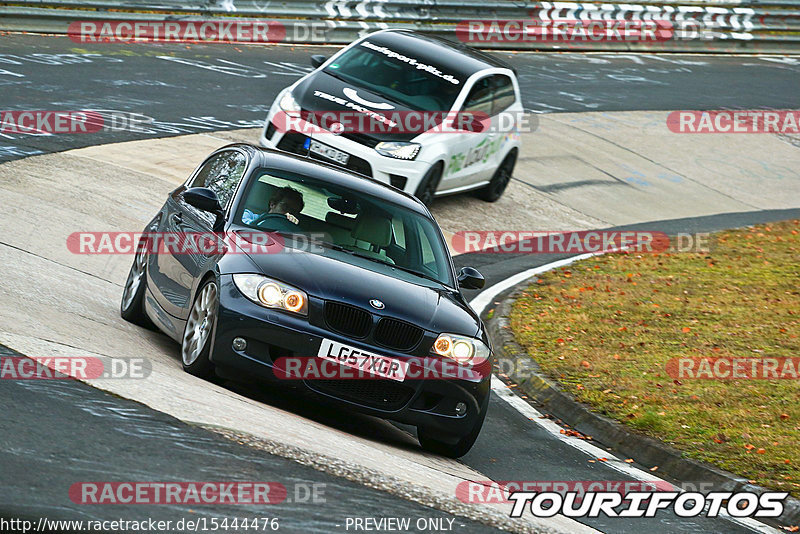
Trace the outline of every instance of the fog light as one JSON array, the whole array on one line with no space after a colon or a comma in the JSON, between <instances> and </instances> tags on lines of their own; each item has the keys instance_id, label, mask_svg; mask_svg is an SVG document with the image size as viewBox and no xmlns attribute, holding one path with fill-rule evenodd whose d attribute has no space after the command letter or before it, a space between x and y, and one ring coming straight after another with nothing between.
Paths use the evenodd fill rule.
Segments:
<instances>
[{"instance_id":1,"label":"fog light","mask_svg":"<svg viewBox=\"0 0 800 534\"><path fill-rule=\"evenodd\" d=\"M467 410L467 405L463 402L458 402L456 405L455 410L456 414L460 416L465 414Z\"/></svg>"},{"instance_id":2,"label":"fog light","mask_svg":"<svg viewBox=\"0 0 800 534\"><path fill-rule=\"evenodd\" d=\"M243 351L247 348L247 343L245 339L241 337L237 337L233 339L232 345L233 349L239 351Z\"/></svg>"}]
</instances>

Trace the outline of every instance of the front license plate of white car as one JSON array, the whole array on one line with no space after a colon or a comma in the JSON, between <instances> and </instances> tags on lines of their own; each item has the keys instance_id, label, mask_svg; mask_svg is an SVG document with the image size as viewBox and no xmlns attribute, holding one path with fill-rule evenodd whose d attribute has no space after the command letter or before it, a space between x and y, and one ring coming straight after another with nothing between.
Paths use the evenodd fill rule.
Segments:
<instances>
[{"instance_id":1,"label":"front license plate of white car","mask_svg":"<svg viewBox=\"0 0 800 534\"><path fill-rule=\"evenodd\" d=\"M409 366L407 362L375 354L323 338L318 354L318 357L335 362L344 366L359 370L364 374L369 374L401 382L405 379ZM354 373L354 378L361 375Z\"/></svg>"},{"instance_id":2,"label":"front license plate of white car","mask_svg":"<svg viewBox=\"0 0 800 534\"><path fill-rule=\"evenodd\" d=\"M321 143L313 139L308 138L307 140L308 146L307 147L310 152L334 161L344 166L347 165L349 158L349 154L346 153Z\"/></svg>"}]
</instances>

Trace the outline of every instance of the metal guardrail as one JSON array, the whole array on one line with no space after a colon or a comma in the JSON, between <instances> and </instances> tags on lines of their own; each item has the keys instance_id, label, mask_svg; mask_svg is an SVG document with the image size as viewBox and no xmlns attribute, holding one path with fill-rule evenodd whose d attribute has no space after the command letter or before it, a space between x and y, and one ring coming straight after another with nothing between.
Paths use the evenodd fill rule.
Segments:
<instances>
[{"instance_id":1,"label":"metal guardrail","mask_svg":"<svg viewBox=\"0 0 800 534\"><path fill-rule=\"evenodd\" d=\"M345 44L366 33L385 28L413 29L455 38L457 29L463 30L467 21L485 21L487 29L491 21L525 21L545 25L557 21L593 21L635 23L650 21L671 26L677 30L671 39L654 41L630 40L521 40L495 39L470 43L483 48L529 50L667 51L680 52L763 53L800 53L800 0L680 0L636 0L635 4L593 1L583 2L537 2L504 0L488 3L484 0L378 0L316 2L312 0L132 0L20 0L0 3L0 30L67 34L71 23L78 21L152 21L156 20L201 21L226 17L277 21L287 30L283 41L291 43Z\"/></svg>"}]
</instances>

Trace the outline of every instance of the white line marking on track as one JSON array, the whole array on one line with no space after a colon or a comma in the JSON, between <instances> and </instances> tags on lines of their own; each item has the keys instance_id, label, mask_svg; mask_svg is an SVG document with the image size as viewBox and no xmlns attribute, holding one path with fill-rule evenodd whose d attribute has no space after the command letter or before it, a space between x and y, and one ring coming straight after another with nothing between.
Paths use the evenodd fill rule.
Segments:
<instances>
[{"instance_id":1,"label":"white line marking on track","mask_svg":"<svg viewBox=\"0 0 800 534\"><path fill-rule=\"evenodd\" d=\"M543 418L543 414L517 395L497 377L493 375L491 385L495 394L524 416L566 444L593 458L606 457L607 461L603 464L621 473L642 482L662 482L672 484L650 473L626 463L608 451L579 438L568 436L560 433L561 427L551 420ZM550 263L518 273L484 290L469 303L480 316L499 294L528 279L544 272L563 267L572 263L596 256L603 253L586 253ZM721 512L719 516L756 532L767 534L780 534L780 531L751 518L735 518ZM685 491L681 488L673 486L676 491Z\"/></svg>"}]
</instances>

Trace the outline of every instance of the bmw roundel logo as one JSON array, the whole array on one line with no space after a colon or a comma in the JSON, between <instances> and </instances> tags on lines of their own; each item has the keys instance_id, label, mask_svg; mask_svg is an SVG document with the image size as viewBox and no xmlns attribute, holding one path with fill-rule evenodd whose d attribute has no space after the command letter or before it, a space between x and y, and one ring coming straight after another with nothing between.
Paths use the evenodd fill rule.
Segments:
<instances>
[{"instance_id":1,"label":"bmw roundel logo","mask_svg":"<svg viewBox=\"0 0 800 534\"><path fill-rule=\"evenodd\" d=\"M330 132L334 134L334 135L338 135L342 134L344 130L344 125L339 122L335 122L330 125Z\"/></svg>"},{"instance_id":2,"label":"bmw roundel logo","mask_svg":"<svg viewBox=\"0 0 800 534\"><path fill-rule=\"evenodd\" d=\"M375 308L376 309L383 309L385 306L383 302L377 299L371 299L369 302L371 306Z\"/></svg>"}]
</instances>

